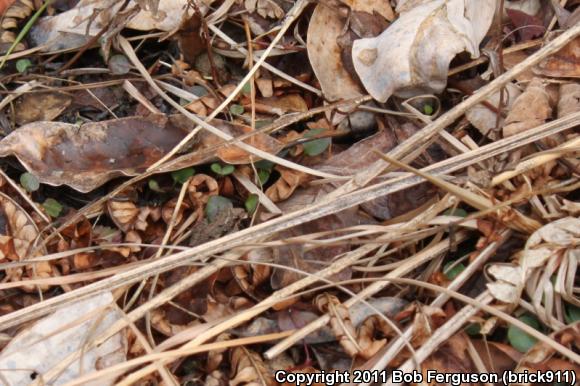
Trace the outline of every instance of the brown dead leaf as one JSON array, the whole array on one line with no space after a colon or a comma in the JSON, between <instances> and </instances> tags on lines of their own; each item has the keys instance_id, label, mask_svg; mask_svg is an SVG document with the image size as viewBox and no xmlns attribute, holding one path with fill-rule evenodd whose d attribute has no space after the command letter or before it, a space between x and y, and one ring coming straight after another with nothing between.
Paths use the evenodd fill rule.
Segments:
<instances>
[{"instance_id":1,"label":"brown dead leaf","mask_svg":"<svg viewBox=\"0 0 580 386\"><path fill-rule=\"evenodd\" d=\"M503 57L504 66L506 70L511 70L515 66L523 61L528 58L529 55L523 51L515 51L513 52L505 53ZM528 69L516 77L517 82L529 82L535 77L534 73L532 69Z\"/></svg>"},{"instance_id":2,"label":"brown dead leaf","mask_svg":"<svg viewBox=\"0 0 580 386\"><path fill-rule=\"evenodd\" d=\"M552 109L550 101L550 97L544 85L540 79L535 78L528 86L523 94L516 99L505 121L505 125L503 128L503 137L509 137L537 126L544 123L547 119L551 118L552 113Z\"/></svg>"},{"instance_id":3,"label":"brown dead leaf","mask_svg":"<svg viewBox=\"0 0 580 386\"><path fill-rule=\"evenodd\" d=\"M8 196L0 192L0 261L21 261L33 257L46 254L46 249L42 246L37 253L33 255L32 250L36 248L35 241L39 235L37 226L25 210ZM31 266L12 268L7 268L5 271L7 281L21 281L23 277L32 278L44 278L53 276L54 272L53 268L49 261L44 261ZM50 287L43 285L41 286L23 286L22 289L29 292L35 291L39 288L44 291Z\"/></svg>"},{"instance_id":4,"label":"brown dead leaf","mask_svg":"<svg viewBox=\"0 0 580 386\"><path fill-rule=\"evenodd\" d=\"M185 61L191 64L194 64L197 57L206 50L207 46L206 40L202 33L201 26L202 26L201 17L202 16L197 13L183 22L177 36L178 44Z\"/></svg>"},{"instance_id":5,"label":"brown dead leaf","mask_svg":"<svg viewBox=\"0 0 580 386\"><path fill-rule=\"evenodd\" d=\"M225 347L218 349L209 351L208 356L206 369L209 373L219 368L223 361L227 348ZM215 342L221 342L226 341L231 339L231 335L228 333L222 333L216 338Z\"/></svg>"},{"instance_id":6,"label":"brown dead leaf","mask_svg":"<svg viewBox=\"0 0 580 386\"><path fill-rule=\"evenodd\" d=\"M512 370L515 366L522 358L522 354L509 345L486 340L472 340L472 343L487 369L500 374L507 370Z\"/></svg>"},{"instance_id":7,"label":"brown dead leaf","mask_svg":"<svg viewBox=\"0 0 580 386\"><path fill-rule=\"evenodd\" d=\"M271 77L270 79L263 76L257 79L256 80L256 85L261 94L263 98L269 98L273 96L273 83Z\"/></svg>"},{"instance_id":8,"label":"brown dead leaf","mask_svg":"<svg viewBox=\"0 0 580 386\"><path fill-rule=\"evenodd\" d=\"M558 118L561 118L573 113L580 111L580 84L574 83L560 85L559 99L557 109Z\"/></svg>"},{"instance_id":9,"label":"brown dead leaf","mask_svg":"<svg viewBox=\"0 0 580 386\"><path fill-rule=\"evenodd\" d=\"M31 122L40 121L51 121L59 116L72 102L72 97L63 93L55 92L47 92L43 93L39 93L25 94L15 101L15 120L18 125L23 125Z\"/></svg>"},{"instance_id":10,"label":"brown dead leaf","mask_svg":"<svg viewBox=\"0 0 580 386\"><path fill-rule=\"evenodd\" d=\"M320 84L326 100L331 101L336 101L342 99L349 99L358 97L362 95L362 90L344 67L341 56L342 50L337 41L337 40L343 33L346 19L340 16L337 9L331 8L323 3L317 5L313 13L309 24L307 44L308 56L315 74Z\"/></svg>"},{"instance_id":11,"label":"brown dead leaf","mask_svg":"<svg viewBox=\"0 0 580 386\"><path fill-rule=\"evenodd\" d=\"M230 360L231 364L231 373L229 385L233 386L241 385L254 386L275 386L276 384L272 374L264 363L261 356L257 353L244 347L236 347L231 352Z\"/></svg>"},{"instance_id":12,"label":"brown dead leaf","mask_svg":"<svg viewBox=\"0 0 580 386\"><path fill-rule=\"evenodd\" d=\"M224 162L231 164L245 164L259 160L254 156L234 145L229 146L221 146L216 151L216 155ZM243 141L245 143L271 154L277 154L284 146L281 142L268 135L261 133L257 133L250 138ZM215 120L211 122L221 130L235 137L248 133L252 131L251 127L243 125L234 124L224 121ZM223 142L223 140L209 133L202 141L203 147L209 147L209 145Z\"/></svg>"},{"instance_id":13,"label":"brown dead leaf","mask_svg":"<svg viewBox=\"0 0 580 386\"><path fill-rule=\"evenodd\" d=\"M7 259L13 261L19 261L28 257L31 246L39 233L36 225L24 209L8 196L0 192L0 224L3 228L0 228L0 261Z\"/></svg>"},{"instance_id":14,"label":"brown dead leaf","mask_svg":"<svg viewBox=\"0 0 580 386\"><path fill-rule=\"evenodd\" d=\"M372 15L376 12L378 14L382 16L388 21L392 21L396 18L394 12L388 1L382 0L340 0L345 4L351 8L351 10L359 12L364 12Z\"/></svg>"},{"instance_id":15,"label":"brown dead leaf","mask_svg":"<svg viewBox=\"0 0 580 386\"><path fill-rule=\"evenodd\" d=\"M514 27L514 29L519 37L519 41L528 41L534 38L542 35L546 30L542 22L539 18L521 11L514 9L506 8L506 12Z\"/></svg>"},{"instance_id":16,"label":"brown dead leaf","mask_svg":"<svg viewBox=\"0 0 580 386\"><path fill-rule=\"evenodd\" d=\"M396 146L399 140L405 139L408 135L412 134L419 129L410 123L401 125L396 134L387 129L383 130L352 145L344 151L334 155L323 163L316 169L329 173L340 175L353 175L379 159L379 155L374 150L386 153ZM427 184L422 184L415 187L378 198L360 205L368 214L382 220L391 219L421 206L435 193L432 187Z\"/></svg>"},{"instance_id":17,"label":"brown dead leaf","mask_svg":"<svg viewBox=\"0 0 580 386\"><path fill-rule=\"evenodd\" d=\"M7 8L11 6L10 5L14 3L15 0L0 0L0 16L2 16Z\"/></svg>"},{"instance_id":18,"label":"brown dead leaf","mask_svg":"<svg viewBox=\"0 0 580 386\"><path fill-rule=\"evenodd\" d=\"M163 206L161 211L161 215L163 220L166 224L171 224L172 220L176 207L178 199L175 197L166 202ZM191 205L187 200L183 200L179 209L176 215L173 223L175 227L181 224L184 218L184 213L190 209L191 209ZM198 217L202 210L202 207L198 205Z\"/></svg>"},{"instance_id":19,"label":"brown dead leaf","mask_svg":"<svg viewBox=\"0 0 580 386\"><path fill-rule=\"evenodd\" d=\"M543 61L534 69L534 72L540 75L555 77L580 77L580 38L577 37L556 53Z\"/></svg>"}]
</instances>

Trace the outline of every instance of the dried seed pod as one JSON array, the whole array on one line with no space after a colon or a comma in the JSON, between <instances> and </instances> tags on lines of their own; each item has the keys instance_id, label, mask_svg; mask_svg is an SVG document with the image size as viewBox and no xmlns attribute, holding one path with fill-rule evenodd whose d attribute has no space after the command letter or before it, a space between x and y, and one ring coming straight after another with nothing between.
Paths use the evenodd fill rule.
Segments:
<instances>
[{"instance_id":1,"label":"dried seed pod","mask_svg":"<svg viewBox=\"0 0 580 386\"><path fill-rule=\"evenodd\" d=\"M36 225L26 211L8 196L0 192L0 261L5 259L15 261L19 261L39 255L46 254L46 251L43 246L36 254L31 254L36 248L34 243L39 234L38 230ZM53 276L54 272L52 265L48 262L40 262L32 266L5 269L7 281L21 281L26 271L27 278L43 278ZM20 287L25 291L47 290L49 286L43 285L41 286L26 286Z\"/></svg>"},{"instance_id":2,"label":"dried seed pod","mask_svg":"<svg viewBox=\"0 0 580 386\"><path fill-rule=\"evenodd\" d=\"M0 53L5 53L16 39L16 32L11 30L16 30L24 19L28 18L36 9L35 4L29 0L17 0L7 8L2 16L0 23ZM14 48L14 52L22 50L26 48L24 44L20 43Z\"/></svg>"},{"instance_id":3,"label":"dried seed pod","mask_svg":"<svg viewBox=\"0 0 580 386\"><path fill-rule=\"evenodd\" d=\"M203 174L198 174L193 176L189 184L188 191L189 197L192 203L199 202L205 204L208 200L210 196L219 195L219 186L216 180L210 176Z\"/></svg>"}]
</instances>

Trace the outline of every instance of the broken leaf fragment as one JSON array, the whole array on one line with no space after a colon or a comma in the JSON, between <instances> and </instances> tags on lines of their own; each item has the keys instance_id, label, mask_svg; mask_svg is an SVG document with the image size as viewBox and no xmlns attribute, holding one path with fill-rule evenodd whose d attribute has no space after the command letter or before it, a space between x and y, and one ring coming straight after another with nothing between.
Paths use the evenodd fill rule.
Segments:
<instances>
[{"instance_id":1,"label":"broken leaf fragment","mask_svg":"<svg viewBox=\"0 0 580 386\"><path fill-rule=\"evenodd\" d=\"M546 76L553 77L567 77L580 78L580 39L578 37L571 41L558 52L543 60L537 67L533 69L535 73Z\"/></svg>"},{"instance_id":2,"label":"broken leaf fragment","mask_svg":"<svg viewBox=\"0 0 580 386\"><path fill-rule=\"evenodd\" d=\"M441 92L446 85L450 61L458 54L466 50L474 58L479 57L479 45L490 27L495 9L495 0L434 0L423 2L410 8L408 2L402 2L397 10L401 12L399 18L381 34L377 37L356 40L353 45L352 54L355 69L361 81L369 93L378 101L385 102L392 95L403 97L409 97L421 94Z\"/></svg>"},{"instance_id":3,"label":"broken leaf fragment","mask_svg":"<svg viewBox=\"0 0 580 386\"><path fill-rule=\"evenodd\" d=\"M509 112L514 102L521 94L521 92L517 86L509 82L504 89L497 92L486 99L487 105L479 104L466 111L466 117L474 127L475 127L484 135L493 140L497 140L499 137L499 132L494 129L502 127L505 119L500 114L499 121L497 112L491 110L488 106L492 106L495 107L500 106L500 101L502 98L501 94L503 90L503 107Z\"/></svg>"}]
</instances>

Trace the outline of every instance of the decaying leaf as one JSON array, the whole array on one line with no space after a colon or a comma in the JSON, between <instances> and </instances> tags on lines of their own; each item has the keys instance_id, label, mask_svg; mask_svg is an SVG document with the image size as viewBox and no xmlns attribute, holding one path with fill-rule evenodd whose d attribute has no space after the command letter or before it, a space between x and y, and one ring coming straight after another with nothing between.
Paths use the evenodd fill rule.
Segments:
<instances>
[{"instance_id":1,"label":"decaying leaf","mask_svg":"<svg viewBox=\"0 0 580 386\"><path fill-rule=\"evenodd\" d=\"M524 12L514 9L506 8L506 12L512 23L516 32L519 37L520 41L528 41L534 38L542 35L546 30L542 22L539 18Z\"/></svg>"},{"instance_id":2,"label":"decaying leaf","mask_svg":"<svg viewBox=\"0 0 580 386\"><path fill-rule=\"evenodd\" d=\"M179 142L187 133L170 119L163 117L156 119L149 119L137 117L129 117L115 120L83 124L79 126L60 122L36 122L28 124L14 131L0 142L0 156L15 155L29 171L38 177L41 182L53 185L66 184L82 192L90 191L114 177L122 175L134 175L145 170L150 165L159 159Z\"/></svg>"},{"instance_id":3,"label":"decaying leaf","mask_svg":"<svg viewBox=\"0 0 580 386\"><path fill-rule=\"evenodd\" d=\"M528 86L523 94L518 97L513 104L511 109L505 121L505 125L503 128L503 136L508 137L527 130L542 124L552 116L552 109L549 95L545 88L545 86L540 79L535 78Z\"/></svg>"},{"instance_id":4,"label":"decaying leaf","mask_svg":"<svg viewBox=\"0 0 580 386\"><path fill-rule=\"evenodd\" d=\"M246 164L256 160L256 156L254 156L236 146L232 145L230 146L220 146L216 151L216 155L224 162L231 164ZM243 141L243 142L271 154L277 154L284 146L281 142L269 136L262 133L257 133L250 138ZM231 123L217 120L211 122L221 130L235 137L252 132L251 127ZM205 147L223 142L220 138L209 133L204 140L202 138L201 145Z\"/></svg>"},{"instance_id":5,"label":"decaying leaf","mask_svg":"<svg viewBox=\"0 0 580 386\"><path fill-rule=\"evenodd\" d=\"M67 185L82 192L88 192L116 177L137 175L145 170L181 141L194 126L190 121L179 115L142 117L133 117L76 125L59 122L33 122L14 131L0 142L0 157L14 155L22 162L29 172L37 176L41 182L52 185ZM246 163L250 161L250 154L234 146L222 146L217 152L218 157L228 163ZM275 153L282 147L281 143L266 135L261 134L247 140L263 150ZM220 144L224 141L213 134L203 133L193 148L199 150ZM248 127L230 124L223 121L216 120L211 122L229 134L238 135L247 131ZM199 158L198 162L205 162L214 157L215 152ZM176 170L191 165L177 165Z\"/></svg>"},{"instance_id":6,"label":"decaying leaf","mask_svg":"<svg viewBox=\"0 0 580 386\"><path fill-rule=\"evenodd\" d=\"M255 106L256 112L261 113L281 115L291 112L306 112L308 108L307 104L301 96L297 94L290 94L279 97L264 98L256 101ZM251 107L251 102L243 106L249 110Z\"/></svg>"},{"instance_id":7,"label":"decaying leaf","mask_svg":"<svg viewBox=\"0 0 580 386\"><path fill-rule=\"evenodd\" d=\"M392 95L407 97L419 94L440 92L445 88L450 61L458 54L466 50L475 58L479 56L479 45L490 27L495 9L495 0L434 0L418 2L410 1L399 2L397 9L400 14L399 18L377 38L368 38L356 40L353 45L352 56L355 69L361 81L369 93L378 101L385 102Z\"/></svg>"},{"instance_id":8,"label":"decaying leaf","mask_svg":"<svg viewBox=\"0 0 580 386\"><path fill-rule=\"evenodd\" d=\"M13 261L22 261L32 257L46 254L46 249L42 245L34 255L31 253L38 247L35 242L40 234L36 225L24 209L8 196L0 191L0 262ZM31 278L44 278L54 276L54 270L49 261L44 261L31 266L12 268L7 268L5 271L7 280L12 281L17 281L22 280L24 276ZM22 288L27 291L33 291L38 287L32 286L26 286ZM43 285L39 288L44 289L49 288Z\"/></svg>"},{"instance_id":9,"label":"decaying leaf","mask_svg":"<svg viewBox=\"0 0 580 386\"><path fill-rule=\"evenodd\" d=\"M96 348L86 349L87 342L93 337L103 333L116 322L123 319L122 312L118 309L110 292L106 292L61 308L18 334L4 349L0 355L0 368L2 368L2 379L12 386L22 386L29 385L32 379L38 378L49 384L64 384L84 374L90 373L126 361L127 341L125 330L117 333L100 344ZM49 379L45 376L73 354L80 351L84 354L60 372L52 373L53 378ZM102 377L97 381L84 383L88 385L113 385L116 375L110 377Z\"/></svg>"},{"instance_id":10,"label":"decaying leaf","mask_svg":"<svg viewBox=\"0 0 580 386\"><path fill-rule=\"evenodd\" d=\"M392 337L394 332L390 324L386 322L384 318L376 313L372 308L365 304L360 303L348 309L333 295L323 294L316 298L315 303L321 312L330 314L330 328L343 349L352 357L360 357L366 359L373 357L387 342L387 337ZM370 299L369 303L379 311L391 317L403 308L404 301L394 298Z\"/></svg>"}]
</instances>

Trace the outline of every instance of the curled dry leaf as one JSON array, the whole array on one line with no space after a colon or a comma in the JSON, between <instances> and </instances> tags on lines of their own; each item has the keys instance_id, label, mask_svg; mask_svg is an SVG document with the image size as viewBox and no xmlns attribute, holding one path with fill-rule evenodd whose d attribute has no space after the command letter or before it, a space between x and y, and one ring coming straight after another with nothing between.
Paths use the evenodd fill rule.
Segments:
<instances>
[{"instance_id":1,"label":"curled dry leaf","mask_svg":"<svg viewBox=\"0 0 580 386\"><path fill-rule=\"evenodd\" d=\"M503 136L508 137L530 129L544 123L552 114L552 109L550 101L550 96L546 90L545 86L540 79L536 78L530 82L526 90L515 101L505 121L505 125L503 128Z\"/></svg>"},{"instance_id":2,"label":"curled dry leaf","mask_svg":"<svg viewBox=\"0 0 580 386\"><path fill-rule=\"evenodd\" d=\"M0 16L4 14L5 10L16 0L0 0Z\"/></svg>"},{"instance_id":3,"label":"curled dry leaf","mask_svg":"<svg viewBox=\"0 0 580 386\"><path fill-rule=\"evenodd\" d=\"M309 176L302 172L278 165L274 168L280 173L280 178L271 186L266 191L266 195L274 202L279 202L290 198L299 185L305 182L309 179Z\"/></svg>"},{"instance_id":4,"label":"curled dry leaf","mask_svg":"<svg viewBox=\"0 0 580 386\"><path fill-rule=\"evenodd\" d=\"M126 330L121 330L94 348L86 349L86 343L90 336L98 336L123 319L123 314L114 303L114 298L109 291L58 309L52 314L40 320L28 328L20 332L4 349L0 355L0 365L3 381L12 386L30 385L31 379L39 378L50 384L65 384L85 374L106 368L126 361L127 343ZM49 379L44 375L80 350L83 354L62 371L57 373L56 378ZM97 381L84 384L89 386L114 385L115 375L111 377L102 377Z\"/></svg>"},{"instance_id":5,"label":"curled dry leaf","mask_svg":"<svg viewBox=\"0 0 580 386\"><path fill-rule=\"evenodd\" d=\"M188 194L190 199L192 203L197 203L204 204L208 201L211 196L219 195L219 187L217 181L213 177L203 174L195 174L191 179L189 183L188 190Z\"/></svg>"},{"instance_id":6,"label":"curled dry leaf","mask_svg":"<svg viewBox=\"0 0 580 386\"><path fill-rule=\"evenodd\" d=\"M467 51L475 58L479 56L479 45L490 27L495 9L495 0L432 0L419 2L403 2L398 5L399 17L393 24L377 37L356 40L353 45L352 56L355 69L361 81L369 93L378 101L385 102L393 94L402 97L410 97L415 95L440 92L445 88L450 61L459 53Z\"/></svg>"},{"instance_id":7,"label":"curled dry leaf","mask_svg":"<svg viewBox=\"0 0 580 386\"><path fill-rule=\"evenodd\" d=\"M172 220L176 207L178 199L179 198L175 197L166 202L163 206L161 211L161 215L163 220L166 224L171 224ZM191 209L191 205L187 200L183 200L179 209L175 217L175 220L173 224L176 227L181 224L184 218L184 212ZM197 219L201 215L202 207L198 205L196 212L198 212Z\"/></svg>"},{"instance_id":8,"label":"curled dry leaf","mask_svg":"<svg viewBox=\"0 0 580 386\"><path fill-rule=\"evenodd\" d=\"M392 336L394 332L390 325L368 305L360 303L348 309L333 295L323 294L316 298L315 303L321 312L330 313L330 325L333 334L346 352L351 356L358 356L368 360L373 356L387 343L387 339L376 337L381 334L383 337ZM405 302L395 298L386 297L384 298L370 299L369 303L377 310L383 314L392 317L402 309Z\"/></svg>"},{"instance_id":9,"label":"curled dry leaf","mask_svg":"<svg viewBox=\"0 0 580 386\"><path fill-rule=\"evenodd\" d=\"M546 325L553 325L553 320L564 322L561 311L564 307L563 301L579 306L578 300L573 291L580 254L580 250L577 246L580 240L580 220L573 217L566 217L548 224L539 229L530 236L523 251L519 255L518 265L496 264L490 266L488 272L497 280L493 283L487 283L491 293L497 300L514 306L518 303L524 289L531 300L537 315ZM552 283L552 276L557 279Z\"/></svg>"},{"instance_id":10,"label":"curled dry leaf","mask_svg":"<svg viewBox=\"0 0 580 386\"><path fill-rule=\"evenodd\" d=\"M7 259L13 261L18 261L27 259L33 243L38 236L39 232L35 224L26 211L8 196L0 192L0 223L2 227L0 230L0 261Z\"/></svg>"},{"instance_id":11,"label":"curled dry leaf","mask_svg":"<svg viewBox=\"0 0 580 386\"><path fill-rule=\"evenodd\" d=\"M232 386L242 385L253 386L272 386L276 385L272 374L263 361L261 356L257 353L244 347L237 347L232 350L230 359L231 367L231 378L229 384Z\"/></svg>"},{"instance_id":12,"label":"curled dry leaf","mask_svg":"<svg viewBox=\"0 0 580 386\"><path fill-rule=\"evenodd\" d=\"M207 360L206 371L211 372L218 369L222 363L224 359L224 355L228 349L225 347L218 349L209 351ZM216 338L215 342L221 342L226 341L231 339L231 335L228 333L222 333Z\"/></svg>"},{"instance_id":13,"label":"curled dry leaf","mask_svg":"<svg viewBox=\"0 0 580 386\"><path fill-rule=\"evenodd\" d=\"M352 323L348 309L343 305L340 302L335 296L326 293L319 295L314 302L321 312L330 314L330 325L340 344L348 355L354 357L362 353L363 349L357 340L356 331Z\"/></svg>"}]
</instances>

